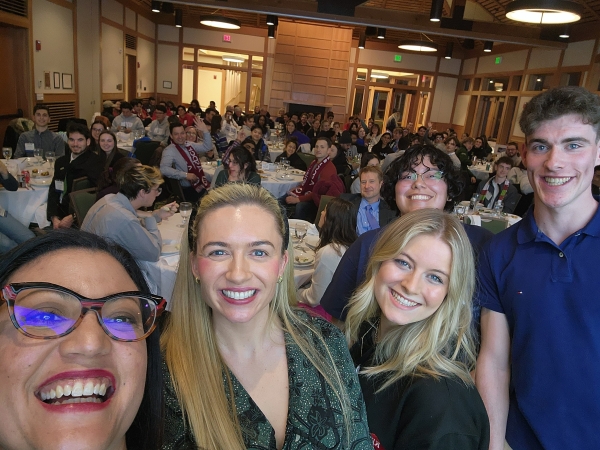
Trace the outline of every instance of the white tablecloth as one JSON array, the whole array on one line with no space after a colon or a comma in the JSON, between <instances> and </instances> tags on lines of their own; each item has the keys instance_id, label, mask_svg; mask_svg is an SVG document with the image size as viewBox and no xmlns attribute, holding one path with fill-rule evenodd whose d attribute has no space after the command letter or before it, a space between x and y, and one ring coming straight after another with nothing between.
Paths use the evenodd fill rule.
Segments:
<instances>
[{"instance_id":1,"label":"white tablecloth","mask_svg":"<svg viewBox=\"0 0 600 450\"><path fill-rule=\"evenodd\" d=\"M176 278L180 255L178 251L178 253L162 254L158 262L141 262L140 264L146 274L154 291L170 302ZM177 226L182 223L182 217L178 214L175 215L166 220L164 220L158 225L160 230L163 243L163 248L172 248L173 244L179 246L185 229Z\"/></svg>"},{"instance_id":2,"label":"white tablecloth","mask_svg":"<svg viewBox=\"0 0 600 450\"><path fill-rule=\"evenodd\" d=\"M277 177L284 173L280 172L265 170L261 174L261 186L268 190L270 192L277 198L282 196L302 182L304 173L300 171L294 170L289 170L290 176L284 180ZM211 163L203 163L202 166L203 170L208 181L212 181L217 167L212 165Z\"/></svg>"},{"instance_id":3,"label":"white tablecloth","mask_svg":"<svg viewBox=\"0 0 600 450\"><path fill-rule=\"evenodd\" d=\"M0 205L22 224L28 227L30 223L37 223L41 229L51 224L46 218L46 207L48 195L48 185L32 185L31 189L20 188L16 191L10 192L4 189L0 190ZM7 166L10 173L15 177L23 170L28 170L30 171L34 168L49 170L49 166L47 163L40 165L32 165L32 158L20 158L7 161ZM44 178L45 182L51 181L51 178Z\"/></svg>"},{"instance_id":4,"label":"white tablecloth","mask_svg":"<svg viewBox=\"0 0 600 450\"><path fill-rule=\"evenodd\" d=\"M492 165L490 162L490 167L488 170L486 165L469 166L468 168L478 180L487 180L489 177L492 171Z\"/></svg>"}]
</instances>

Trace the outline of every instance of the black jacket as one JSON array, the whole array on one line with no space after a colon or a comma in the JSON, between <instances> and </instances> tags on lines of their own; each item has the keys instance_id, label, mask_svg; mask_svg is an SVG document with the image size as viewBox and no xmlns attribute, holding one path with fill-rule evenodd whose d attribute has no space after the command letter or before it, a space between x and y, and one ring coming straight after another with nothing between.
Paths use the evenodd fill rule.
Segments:
<instances>
[{"instance_id":1,"label":"black jacket","mask_svg":"<svg viewBox=\"0 0 600 450\"><path fill-rule=\"evenodd\" d=\"M85 177L89 179L94 187L103 169L103 163L100 157L88 148L80 155L71 162L71 151L56 160L52 182L49 188L47 208L47 217L49 221L54 215L61 219L69 214L69 194L72 188L73 180L78 178ZM61 191L56 190L56 181L65 181L64 185L65 191L61 201Z\"/></svg>"}]
</instances>

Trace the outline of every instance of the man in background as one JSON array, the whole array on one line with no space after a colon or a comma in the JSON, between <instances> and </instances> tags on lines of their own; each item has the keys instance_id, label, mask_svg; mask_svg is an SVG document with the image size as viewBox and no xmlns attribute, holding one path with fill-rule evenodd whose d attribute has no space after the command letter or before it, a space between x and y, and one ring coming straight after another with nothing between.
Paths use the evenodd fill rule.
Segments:
<instances>
[{"instance_id":1,"label":"man in background","mask_svg":"<svg viewBox=\"0 0 600 450\"><path fill-rule=\"evenodd\" d=\"M48 106L41 104L35 104L33 111L33 120L35 127L33 130L24 132L20 135L13 158L19 158L27 156L28 150L30 156L33 156L33 151L36 147L42 149L44 154L49 151L54 152L57 157L61 156L65 154L65 142L60 136L48 129L50 122L50 115Z\"/></svg>"}]
</instances>

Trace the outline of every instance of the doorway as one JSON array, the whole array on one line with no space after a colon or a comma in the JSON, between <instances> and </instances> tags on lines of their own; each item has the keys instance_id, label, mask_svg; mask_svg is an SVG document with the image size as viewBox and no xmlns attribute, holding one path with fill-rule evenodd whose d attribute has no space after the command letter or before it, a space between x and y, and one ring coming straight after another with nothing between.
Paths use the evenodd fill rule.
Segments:
<instances>
[{"instance_id":1,"label":"doorway","mask_svg":"<svg viewBox=\"0 0 600 450\"><path fill-rule=\"evenodd\" d=\"M385 125L385 121L387 118L387 113L389 109L388 100L391 97L392 89L371 88L369 94L369 100L367 110L369 115L365 119L373 118L374 122L378 124L383 131Z\"/></svg>"}]
</instances>

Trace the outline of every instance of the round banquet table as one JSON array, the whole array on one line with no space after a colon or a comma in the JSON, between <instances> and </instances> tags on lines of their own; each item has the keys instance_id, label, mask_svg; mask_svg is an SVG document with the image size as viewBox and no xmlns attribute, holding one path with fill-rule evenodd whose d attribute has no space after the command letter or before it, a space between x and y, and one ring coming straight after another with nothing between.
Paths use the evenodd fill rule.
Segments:
<instances>
[{"instance_id":1,"label":"round banquet table","mask_svg":"<svg viewBox=\"0 0 600 450\"><path fill-rule=\"evenodd\" d=\"M490 169L486 169L487 165L468 166L468 168L478 180L488 180L490 175L492 172L492 164L490 164Z\"/></svg>"},{"instance_id":2,"label":"round banquet table","mask_svg":"<svg viewBox=\"0 0 600 450\"><path fill-rule=\"evenodd\" d=\"M287 178L282 177L283 172L278 172L274 170L259 169L264 172L258 174L261 176L261 186L268 190L270 192L277 198L281 197L301 183L304 175L304 171L294 170L290 170ZM208 181L212 181L213 177L214 177L217 166L209 162L204 162L202 165L203 170Z\"/></svg>"}]
</instances>

